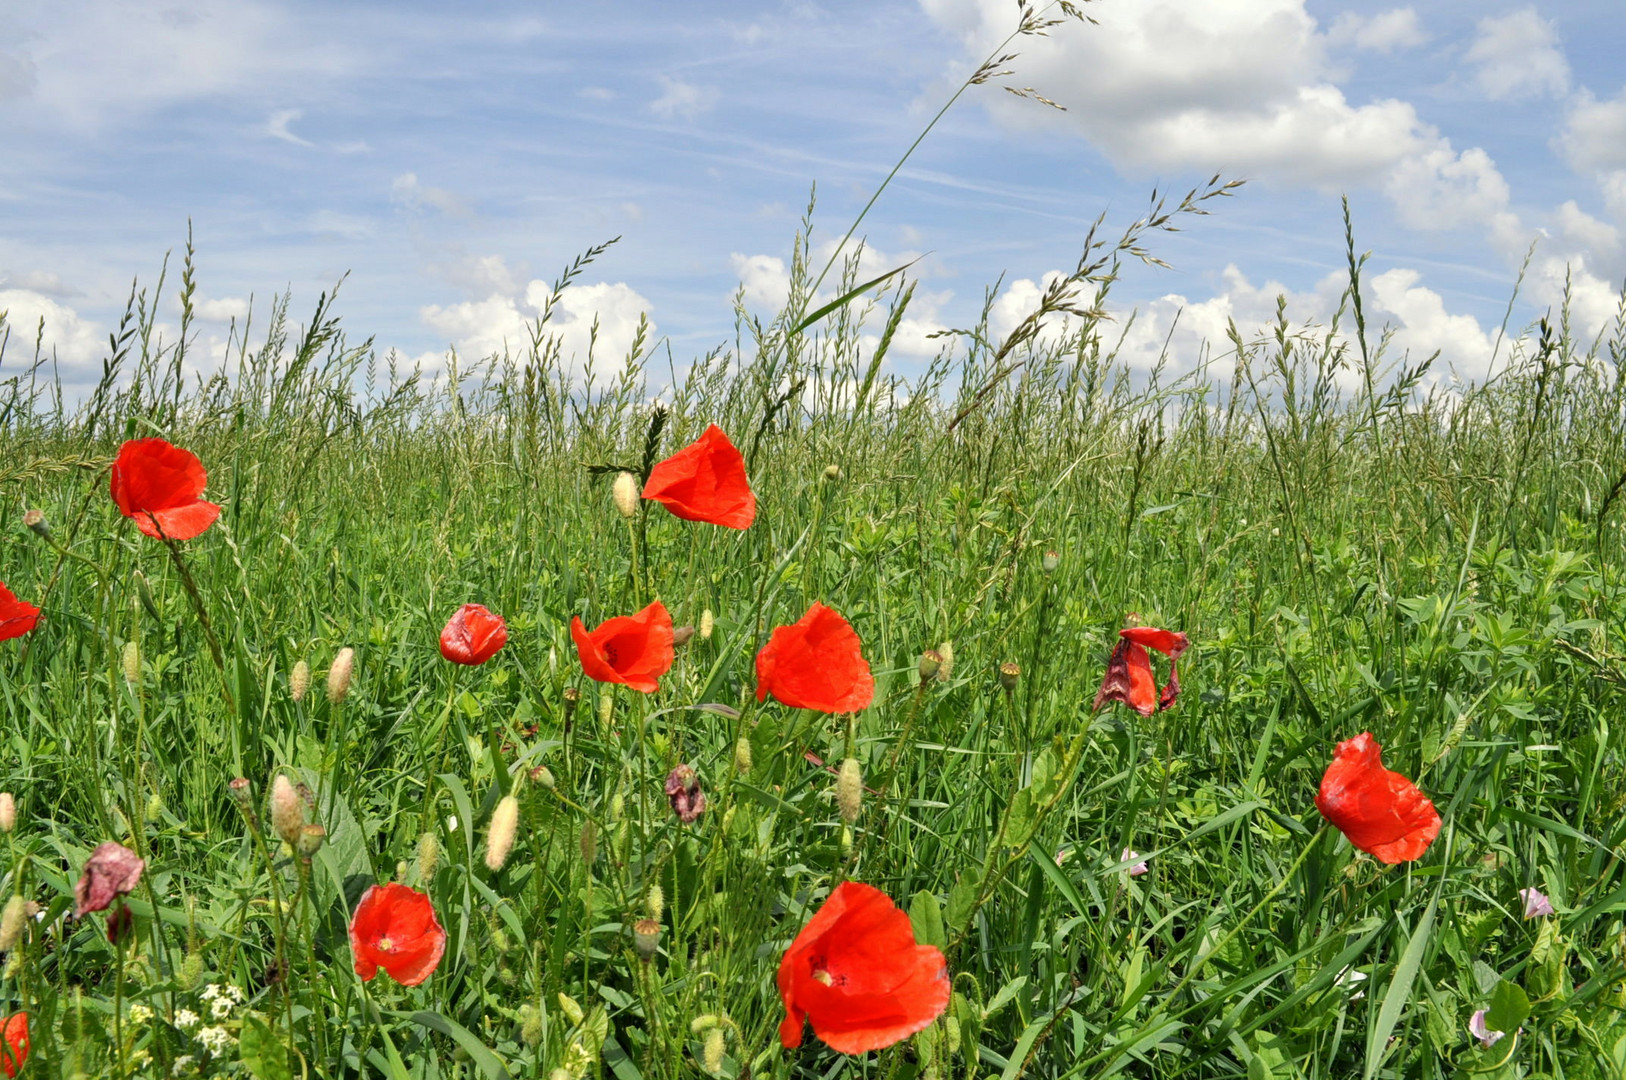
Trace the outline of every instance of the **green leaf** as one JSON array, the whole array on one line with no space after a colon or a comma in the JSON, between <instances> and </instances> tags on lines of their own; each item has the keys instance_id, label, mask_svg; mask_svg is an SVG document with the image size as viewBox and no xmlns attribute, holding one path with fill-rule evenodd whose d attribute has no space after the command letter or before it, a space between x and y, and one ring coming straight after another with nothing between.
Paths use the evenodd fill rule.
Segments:
<instances>
[{"instance_id":1,"label":"green leaf","mask_svg":"<svg viewBox=\"0 0 1626 1080\"><path fill-rule=\"evenodd\" d=\"M1375 1074L1387 1049L1390 1037L1411 994L1412 987L1423 961L1432 932L1438 898L1437 892L1422 915L1402 955L1387 990L1376 1022L1368 1034L1363 1080L1370 1080Z\"/></svg>"},{"instance_id":2,"label":"green leaf","mask_svg":"<svg viewBox=\"0 0 1626 1080\"><path fill-rule=\"evenodd\" d=\"M828 314L844 306L859 295L901 273L920 260L916 259L857 286L803 318L787 335L787 337L796 335Z\"/></svg>"},{"instance_id":3,"label":"green leaf","mask_svg":"<svg viewBox=\"0 0 1626 1080\"><path fill-rule=\"evenodd\" d=\"M423 1010L411 1013L410 1020L452 1038L469 1056L470 1061L490 1080L509 1080L510 1074L504 1064L477 1037L462 1026L436 1012Z\"/></svg>"},{"instance_id":4,"label":"green leaf","mask_svg":"<svg viewBox=\"0 0 1626 1080\"><path fill-rule=\"evenodd\" d=\"M263 1021L252 1015L247 1015L240 1033L239 1048L240 1059L245 1068L258 1080L291 1080L291 1070L288 1052L277 1036Z\"/></svg>"},{"instance_id":5,"label":"green leaf","mask_svg":"<svg viewBox=\"0 0 1626 1080\"><path fill-rule=\"evenodd\" d=\"M1529 999L1524 990L1516 984L1503 979L1492 992L1485 1022L1488 1029L1510 1034L1517 1031L1531 1012Z\"/></svg>"},{"instance_id":6,"label":"green leaf","mask_svg":"<svg viewBox=\"0 0 1626 1080\"><path fill-rule=\"evenodd\" d=\"M1544 999L1558 995L1562 987L1568 945L1558 933L1557 921L1553 919L1543 919L1536 941L1531 951L1525 974L1525 984L1529 993L1538 999Z\"/></svg>"},{"instance_id":7,"label":"green leaf","mask_svg":"<svg viewBox=\"0 0 1626 1080\"><path fill-rule=\"evenodd\" d=\"M917 942L935 946L940 949L946 949L948 943L941 910L934 894L923 889L912 898L909 911L910 919Z\"/></svg>"},{"instance_id":8,"label":"green leaf","mask_svg":"<svg viewBox=\"0 0 1626 1080\"><path fill-rule=\"evenodd\" d=\"M1028 976L1019 976L1003 986L982 1013L982 1020L986 1021L1013 999L1026 985L1028 981Z\"/></svg>"},{"instance_id":9,"label":"green leaf","mask_svg":"<svg viewBox=\"0 0 1626 1080\"><path fill-rule=\"evenodd\" d=\"M972 913L976 901L979 878L972 870L963 871L949 894L945 918L947 930L957 935L963 930Z\"/></svg>"}]
</instances>

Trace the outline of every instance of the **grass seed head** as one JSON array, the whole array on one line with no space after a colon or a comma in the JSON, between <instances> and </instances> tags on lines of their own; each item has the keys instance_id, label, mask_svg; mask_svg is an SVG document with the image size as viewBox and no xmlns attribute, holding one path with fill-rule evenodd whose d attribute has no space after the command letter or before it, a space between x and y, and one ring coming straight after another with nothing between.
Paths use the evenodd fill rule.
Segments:
<instances>
[{"instance_id":1,"label":"grass seed head","mask_svg":"<svg viewBox=\"0 0 1626 1080\"><path fill-rule=\"evenodd\" d=\"M14 894L7 902L0 917L0 952L11 951L17 944L26 926L27 916L27 901L21 894Z\"/></svg>"},{"instance_id":2,"label":"grass seed head","mask_svg":"<svg viewBox=\"0 0 1626 1080\"><path fill-rule=\"evenodd\" d=\"M341 704L350 692L354 671L354 648L346 647L341 649L335 657L327 677L327 694L331 704Z\"/></svg>"},{"instance_id":3,"label":"grass seed head","mask_svg":"<svg viewBox=\"0 0 1626 1080\"><path fill-rule=\"evenodd\" d=\"M725 1032L719 1027L713 1027L705 1036L702 1053L702 1062L707 1072L714 1076L722 1075L723 1060L725 1049Z\"/></svg>"},{"instance_id":4,"label":"grass seed head","mask_svg":"<svg viewBox=\"0 0 1626 1080\"><path fill-rule=\"evenodd\" d=\"M954 663L954 652L952 640L946 640L939 644L936 650L940 658L937 676L938 682L948 682L952 674Z\"/></svg>"},{"instance_id":5,"label":"grass seed head","mask_svg":"<svg viewBox=\"0 0 1626 1080\"><path fill-rule=\"evenodd\" d=\"M291 699L297 703L303 700L308 691L311 677L309 665L305 660L301 659L294 664L289 676L289 691Z\"/></svg>"},{"instance_id":6,"label":"grass seed head","mask_svg":"<svg viewBox=\"0 0 1626 1080\"><path fill-rule=\"evenodd\" d=\"M136 685L140 682L141 660L139 646L136 640L132 639L125 642L121 654L121 666L124 677L129 684Z\"/></svg>"},{"instance_id":7,"label":"grass seed head","mask_svg":"<svg viewBox=\"0 0 1626 1080\"><path fill-rule=\"evenodd\" d=\"M632 473L623 471L618 474L613 484L612 493L615 506L623 518L630 519L636 516L640 501L640 491L637 479Z\"/></svg>"},{"instance_id":8,"label":"grass seed head","mask_svg":"<svg viewBox=\"0 0 1626 1080\"><path fill-rule=\"evenodd\" d=\"M501 870L512 848L517 830L520 803L514 795L507 795L500 800L492 815L489 827L485 863L493 873Z\"/></svg>"},{"instance_id":9,"label":"grass seed head","mask_svg":"<svg viewBox=\"0 0 1626 1080\"><path fill-rule=\"evenodd\" d=\"M426 883L432 879L436 869L440 853L440 846L437 835L431 831L426 831L420 837L417 849L416 864L417 878L420 883Z\"/></svg>"},{"instance_id":10,"label":"grass seed head","mask_svg":"<svg viewBox=\"0 0 1626 1080\"><path fill-rule=\"evenodd\" d=\"M286 774L278 773L273 780L270 798L270 818L274 832L291 846L295 845L305 824L305 803Z\"/></svg>"},{"instance_id":11,"label":"grass seed head","mask_svg":"<svg viewBox=\"0 0 1626 1080\"><path fill-rule=\"evenodd\" d=\"M16 822L16 808L14 796L9 792L0 792L0 832L10 833L14 830Z\"/></svg>"}]
</instances>

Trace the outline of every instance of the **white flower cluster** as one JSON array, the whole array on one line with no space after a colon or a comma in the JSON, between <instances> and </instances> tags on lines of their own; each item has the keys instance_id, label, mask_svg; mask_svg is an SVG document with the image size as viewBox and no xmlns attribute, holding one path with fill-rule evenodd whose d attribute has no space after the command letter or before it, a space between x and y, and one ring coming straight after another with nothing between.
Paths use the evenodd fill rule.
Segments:
<instances>
[{"instance_id":1,"label":"white flower cluster","mask_svg":"<svg viewBox=\"0 0 1626 1080\"><path fill-rule=\"evenodd\" d=\"M200 1022L199 1014L183 1007L176 1010L174 1018L175 1026L182 1030L189 1030Z\"/></svg>"},{"instance_id":2,"label":"white flower cluster","mask_svg":"<svg viewBox=\"0 0 1626 1080\"><path fill-rule=\"evenodd\" d=\"M130 1023L137 1025L144 1025L152 1019L153 1013L149 1006L141 1003L134 1003L129 1007L128 1016Z\"/></svg>"},{"instance_id":3,"label":"white flower cluster","mask_svg":"<svg viewBox=\"0 0 1626 1080\"><path fill-rule=\"evenodd\" d=\"M211 1026L202 1029L198 1032L197 1039L213 1056L219 1057L224 1055L226 1051L230 1049L234 1041L228 1031L223 1026Z\"/></svg>"},{"instance_id":4,"label":"white flower cluster","mask_svg":"<svg viewBox=\"0 0 1626 1080\"><path fill-rule=\"evenodd\" d=\"M245 998L243 992L232 984L217 984L211 983L206 986L200 997L202 1001L210 1003L210 1015L217 1020L228 1018L236 1005L244 1003Z\"/></svg>"},{"instance_id":5,"label":"white flower cluster","mask_svg":"<svg viewBox=\"0 0 1626 1080\"><path fill-rule=\"evenodd\" d=\"M179 1056L173 1061L172 1076L179 1077L185 1075L191 1068L195 1059L193 1055L188 1054Z\"/></svg>"}]
</instances>

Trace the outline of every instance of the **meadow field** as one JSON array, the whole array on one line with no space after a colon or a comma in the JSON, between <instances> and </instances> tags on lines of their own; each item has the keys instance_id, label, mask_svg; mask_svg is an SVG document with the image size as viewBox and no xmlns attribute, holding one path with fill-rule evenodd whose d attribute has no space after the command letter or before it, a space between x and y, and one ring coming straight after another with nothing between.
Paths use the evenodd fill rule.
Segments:
<instances>
[{"instance_id":1,"label":"meadow field","mask_svg":"<svg viewBox=\"0 0 1626 1080\"><path fill-rule=\"evenodd\" d=\"M39 617L8 603L0 660L3 895L0 1070L25 1076L486 1077L1158 1078L1619 1077L1626 1074L1626 559L1626 316L1598 341L1575 341L1563 313L1506 335L1494 377L1476 386L1397 354L1361 315L1359 258L1338 324L1213 342L1204 363L1132 371L1115 353L1122 328L1095 305L1145 237L1202 202L1202 191L1082 254L1077 274L1006 340L968 326L924 372L902 378L884 360L911 290L898 276L809 319L815 268L797 259L787 308L772 322L739 313L736 339L704 358L673 358L652 339L581 367L539 321L531 346L427 376L399 368L341 325L342 297L280 299L239 331L224 363L152 332L173 290L189 316L198 271L188 250L178 286L143 288L111 341L101 384L77 400L57 386L28 326L0 328L0 581ZM1439 813L1417 852L1391 862L1357 849L1315 801L1339 744L1368 732ZM649 496L665 463L716 426L739 453L756 506L748 528L680 518ZM126 445L155 438L197 457L218 515L184 541L144 517ZM1099 691L1116 652L1122 700L1139 693L1118 633L1137 626L1184 634L1177 699L1147 715ZM574 633L655 608L677 629L588 646ZM627 684L627 641L650 651L652 692ZM854 633L790 640L825 605ZM836 894L873 915L840 915L802 930ZM1154 641L1152 693L1171 678Z\"/></svg>"}]
</instances>

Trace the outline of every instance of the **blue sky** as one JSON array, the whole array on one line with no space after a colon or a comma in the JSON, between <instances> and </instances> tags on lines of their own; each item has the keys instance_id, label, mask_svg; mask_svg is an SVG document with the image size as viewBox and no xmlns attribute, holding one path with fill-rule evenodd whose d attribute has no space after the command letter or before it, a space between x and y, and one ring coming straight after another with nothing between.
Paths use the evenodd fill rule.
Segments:
<instances>
[{"instance_id":1,"label":"blue sky","mask_svg":"<svg viewBox=\"0 0 1626 1080\"><path fill-rule=\"evenodd\" d=\"M296 317L347 271L338 306L349 332L434 369L450 345L467 357L517 345L558 271L587 246L623 236L559 301L558 324L577 350L596 312L606 353L617 353L645 312L680 364L732 340L731 294L743 283L749 308L772 311L811 185L818 183L815 248L838 236L933 112L1017 22L1012 0L666 4L273 3L268 0L0 0L9 32L0 43L0 305L16 328L5 368L26 359L38 319L70 385L93 377L134 276L151 285L164 251L183 247L190 218L199 252L199 362L221 355L229 321L291 287ZM1014 325L1050 273L1074 265L1086 227L1101 212L1115 230L1142 212L1152 186L1181 192L1217 170L1250 180L1239 195L1152 246L1174 269L1131 268L1110 299L1119 318L1138 312L1124 356L1149 365L1168 339L1174 368L1190 368L1231 317L1252 334L1285 292L1295 319L1327 318L1342 292L1341 192L1352 200L1359 246L1370 250L1368 313L1395 328L1394 353L1441 350L1449 371L1483 377L1521 260L1538 239L1513 325L1558 304L1568 274L1575 326L1589 336L1613 317L1626 264L1626 78L1611 45L1626 33L1619 0L1376 5L1314 0L1097 0L1085 7L1100 25L1069 24L1017 43L1011 78L1066 106L1062 113L986 85L970 91L924 144L865 224L871 269L925 254L914 306L889 362L913 371L941 344L929 332L971 322L996 280L995 327Z\"/></svg>"}]
</instances>

